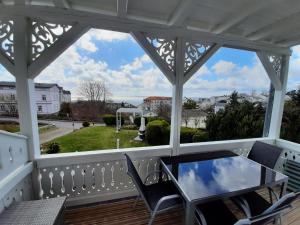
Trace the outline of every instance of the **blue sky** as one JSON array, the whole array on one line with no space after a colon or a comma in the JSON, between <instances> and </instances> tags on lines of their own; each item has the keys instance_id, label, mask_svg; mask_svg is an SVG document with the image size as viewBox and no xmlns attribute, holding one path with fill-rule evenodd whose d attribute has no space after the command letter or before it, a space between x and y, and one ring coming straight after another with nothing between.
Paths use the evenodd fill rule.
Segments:
<instances>
[{"instance_id":1,"label":"blue sky","mask_svg":"<svg viewBox=\"0 0 300 225\"><path fill-rule=\"evenodd\" d=\"M72 46L68 49L36 78L36 82L52 82L57 83L66 89L71 90L73 101L80 97L78 90L79 85L82 80L92 79L104 81L112 94L112 99L116 101L128 101L136 104L142 101L143 98L150 95L158 95L171 96L171 85L145 53L130 35L122 33L92 29L83 36ZM251 52L232 49L222 48L184 85L184 96L197 98L198 97L209 97L215 95L221 95L230 93L235 90L242 92L250 93L254 91L258 93L263 92L267 92L269 88L269 81L265 72L261 64L255 54ZM294 47L291 59L288 89L296 89L300 84L300 47ZM0 80L14 80L12 76L0 65Z\"/></svg>"}]
</instances>

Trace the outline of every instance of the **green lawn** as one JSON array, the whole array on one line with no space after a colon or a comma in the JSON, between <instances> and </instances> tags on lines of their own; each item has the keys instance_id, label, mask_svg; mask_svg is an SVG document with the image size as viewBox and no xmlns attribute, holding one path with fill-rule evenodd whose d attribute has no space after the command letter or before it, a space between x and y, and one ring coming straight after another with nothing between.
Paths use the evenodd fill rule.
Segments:
<instances>
[{"instance_id":1,"label":"green lawn","mask_svg":"<svg viewBox=\"0 0 300 225\"><path fill-rule=\"evenodd\" d=\"M14 133L19 132L19 125L17 124L0 124L0 130L8 131L9 132Z\"/></svg>"},{"instance_id":2,"label":"green lawn","mask_svg":"<svg viewBox=\"0 0 300 225\"><path fill-rule=\"evenodd\" d=\"M147 146L142 142L131 141L137 136L137 130L122 130L117 134L114 127L107 127L97 126L95 127L84 128L74 132L55 139L50 142L55 142L59 144L61 153L66 152L85 151L94 150L115 149L117 145L117 138L121 139L120 140L120 148L125 148Z\"/></svg>"}]
</instances>

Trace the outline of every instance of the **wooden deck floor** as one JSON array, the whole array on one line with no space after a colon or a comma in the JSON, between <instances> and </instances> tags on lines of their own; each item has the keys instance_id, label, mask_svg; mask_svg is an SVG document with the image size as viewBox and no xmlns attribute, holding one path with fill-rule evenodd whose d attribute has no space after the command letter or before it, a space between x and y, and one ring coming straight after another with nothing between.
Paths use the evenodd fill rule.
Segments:
<instances>
[{"instance_id":1,"label":"wooden deck floor","mask_svg":"<svg viewBox=\"0 0 300 225\"><path fill-rule=\"evenodd\" d=\"M65 220L66 225L76 225L74 224L86 225L147 225L149 218L149 214L143 202L138 203L135 209L133 209L133 205L134 199L128 199L124 200L121 200L108 203L105 203L92 206L88 206L72 209L68 209L66 213ZM184 214L184 209L178 209L171 212L161 214L157 216L155 220L154 225L179 225L183 224ZM283 218L283 225L300 225L300 201L297 201L294 205L293 209L287 214ZM230 207L233 212L237 215L240 219L243 215L232 203L228 201L227 203ZM260 194L265 195L265 192Z\"/></svg>"}]
</instances>

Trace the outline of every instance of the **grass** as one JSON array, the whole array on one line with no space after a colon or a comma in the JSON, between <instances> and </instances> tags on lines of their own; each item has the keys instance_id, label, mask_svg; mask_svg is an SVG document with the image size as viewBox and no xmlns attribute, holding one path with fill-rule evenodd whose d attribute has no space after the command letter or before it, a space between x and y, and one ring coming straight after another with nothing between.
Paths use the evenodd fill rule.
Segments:
<instances>
[{"instance_id":1,"label":"grass","mask_svg":"<svg viewBox=\"0 0 300 225\"><path fill-rule=\"evenodd\" d=\"M16 122L0 122L0 130L2 130L13 133L16 133L20 131L20 127L18 123ZM39 132L40 134L44 133L57 129L57 127L55 126L48 126L43 124L39 124Z\"/></svg>"},{"instance_id":2,"label":"grass","mask_svg":"<svg viewBox=\"0 0 300 225\"><path fill-rule=\"evenodd\" d=\"M112 149L116 149L117 145L117 138L121 139L120 140L120 148L141 147L147 145L143 142L137 142L132 140L137 136L137 130L122 130L117 134L114 127L95 126L97 127L93 127L83 128L61 137L56 138L49 142L44 144L45 145L54 142L58 143L60 146L60 152L63 153L67 152L84 151L97 150Z\"/></svg>"},{"instance_id":3,"label":"grass","mask_svg":"<svg viewBox=\"0 0 300 225\"><path fill-rule=\"evenodd\" d=\"M19 125L15 124L0 124L0 130L8 131L9 132L14 133L19 132Z\"/></svg>"}]
</instances>

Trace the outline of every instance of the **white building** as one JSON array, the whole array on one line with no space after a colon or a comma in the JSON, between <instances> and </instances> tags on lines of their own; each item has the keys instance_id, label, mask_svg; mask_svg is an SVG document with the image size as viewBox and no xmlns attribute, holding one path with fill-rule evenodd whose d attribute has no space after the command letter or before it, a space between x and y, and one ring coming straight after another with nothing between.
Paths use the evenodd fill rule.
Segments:
<instances>
[{"instance_id":1,"label":"white building","mask_svg":"<svg viewBox=\"0 0 300 225\"><path fill-rule=\"evenodd\" d=\"M66 91L61 87L56 84L50 83L52 84L44 83L35 83L35 96L37 107L37 114L54 114L59 112L61 103L66 102L71 102L71 95L70 91ZM0 82L0 114L8 114L17 112L17 108L16 91L15 82Z\"/></svg>"},{"instance_id":2,"label":"white building","mask_svg":"<svg viewBox=\"0 0 300 225\"><path fill-rule=\"evenodd\" d=\"M171 97L157 96L149 96L143 100L143 109L146 111L154 112L162 105L167 105L171 106L172 102L172 98Z\"/></svg>"}]
</instances>

